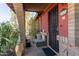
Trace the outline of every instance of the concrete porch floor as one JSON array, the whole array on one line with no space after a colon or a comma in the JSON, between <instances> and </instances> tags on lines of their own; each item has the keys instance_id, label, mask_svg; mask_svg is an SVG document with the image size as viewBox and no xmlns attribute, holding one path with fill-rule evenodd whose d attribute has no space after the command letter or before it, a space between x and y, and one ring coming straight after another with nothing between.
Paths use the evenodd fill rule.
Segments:
<instances>
[{"instance_id":1,"label":"concrete porch floor","mask_svg":"<svg viewBox=\"0 0 79 59\"><path fill-rule=\"evenodd\" d=\"M25 52L24 56L45 56L45 54L42 49L43 48L32 47L31 48L27 48Z\"/></svg>"},{"instance_id":2,"label":"concrete porch floor","mask_svg":"<svg viewBox=\"0 0 79 59\"><path fill-rule=\"evenodd\" d=\"M35 43L34 45L32 41L31 42L31 47L30 48L26 48L24 56L46 56L43 50L41 49L46 47L48 46L36 47Z\"/></svg>"}]
</instances>

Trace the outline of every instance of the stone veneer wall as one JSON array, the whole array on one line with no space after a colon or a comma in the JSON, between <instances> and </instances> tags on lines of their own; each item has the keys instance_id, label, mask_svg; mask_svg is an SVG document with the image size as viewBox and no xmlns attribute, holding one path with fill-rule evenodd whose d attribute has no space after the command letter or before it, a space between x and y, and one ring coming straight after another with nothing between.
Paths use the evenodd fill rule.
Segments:
<instances>
[{"instance_id":1,"label":"stone veneer wall","mask_svg":"<svg viewBox=\"0 0 79 59\"><path fill-rule=\"evenodd\" d=\"M73 50L75 46L75 4L71 4L73 3L69 4L68 5L68 55L74 55Z\"/></svg>"},{"instance_id":2,"label":"stone veneer wall","mask_svg":"<svg viewBox=\"0 0 79 59\"><path fill-rule=\"evenodd\" d=\"M79 56L79 4L68 4L68 55L71 56Z\"/></svg>"},{"instance_id":3,"label":"stone veneer wall","mask_svg":"<svg viewBox=\"0 0 79 59\"><path fill-rule=\"evenodd\" d=\"M68 52L67 47L68 49L68 44L67 46L68 42L68 38L66 37L61 36L57 36L57 38L59 41L59 56L65 56L69 53L66 52Z\"/></svg>"},{"instance_id":4,"label":"stone veneer wall","mask_svg":"<svg viewBox=\"0 0 79 59\"><path fill-rule=\"evenodd\" d=\"M75 36L76 34L75 38L76 40L75 41L75 45L79 47L79 4L76 4L75 7Z\"/></svg>"}]
</instances>

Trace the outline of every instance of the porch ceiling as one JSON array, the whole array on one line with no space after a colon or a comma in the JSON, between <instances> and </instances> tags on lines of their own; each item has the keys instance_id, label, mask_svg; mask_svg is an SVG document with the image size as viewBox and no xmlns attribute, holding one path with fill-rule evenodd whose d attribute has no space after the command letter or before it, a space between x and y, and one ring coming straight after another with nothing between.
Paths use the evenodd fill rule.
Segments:
<instances>
[{"instance_id":1,"label":"porch ceiling","mask_svg":"<svg viewBox=\"0 0 79 59\"><path fill-rule=\"evenodd\" d=\"M23 3L24 12L25 11L31 11L41 13L48 7L49 3ZM14 12L14 8L12 3L7 3L7 4Z\"/></svg>"}]
</instances>

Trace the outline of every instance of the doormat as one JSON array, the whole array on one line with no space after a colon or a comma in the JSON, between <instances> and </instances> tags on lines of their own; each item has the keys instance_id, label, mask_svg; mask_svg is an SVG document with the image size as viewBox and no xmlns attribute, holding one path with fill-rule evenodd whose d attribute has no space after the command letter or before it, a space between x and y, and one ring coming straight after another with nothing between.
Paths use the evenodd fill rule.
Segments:
<instances>
[{"instance_id":1,"label":"doormat","mask_svg":"<svg viewBox=\"0 0 79 59\"><path fill-rule=\"evenodd\" d=\"M51 49L47 47L48 48L42 48L42 49L46 55L47 56L56 56L56 52L55 54Z\"/></svg>"}]
</instances>

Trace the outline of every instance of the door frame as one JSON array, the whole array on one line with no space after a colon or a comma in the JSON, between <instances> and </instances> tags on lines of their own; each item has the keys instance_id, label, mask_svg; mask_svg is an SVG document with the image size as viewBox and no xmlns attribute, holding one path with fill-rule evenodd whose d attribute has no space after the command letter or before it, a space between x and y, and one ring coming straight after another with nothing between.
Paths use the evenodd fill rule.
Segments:
<instances>
[{"instance_id":1,"label":"door frame","mask_svg":"<svg viewBox=\"0 0 79 59\"><path fill-rule=\"evenodd\" d=\"M57 7L57 11L56 12L58 13L58 4L53 7L48 13L48 19L49 19L48 21L48 25L49 25L48 30L49 32L50 33L50 24L49 23L50 23L50 13L54 8ZM57 54L59 53L59 51L58 52L56 51L51 47L49 43L48 46ZM51 43L49 41L51 39L49 38L48 42ZM57 24L59 22L57 18ZM58 46L59 46L59 41L58 41ZM58 14L57 14L57 17L58 17ZM50 37L50 34L48 35ZM58 32L59 35L59 32ZM56 35L57 36L57 35ZM57 37L56 38L57 38ZM58 49L59 49L59 48Z\"/></svg>"}]
</instances>

